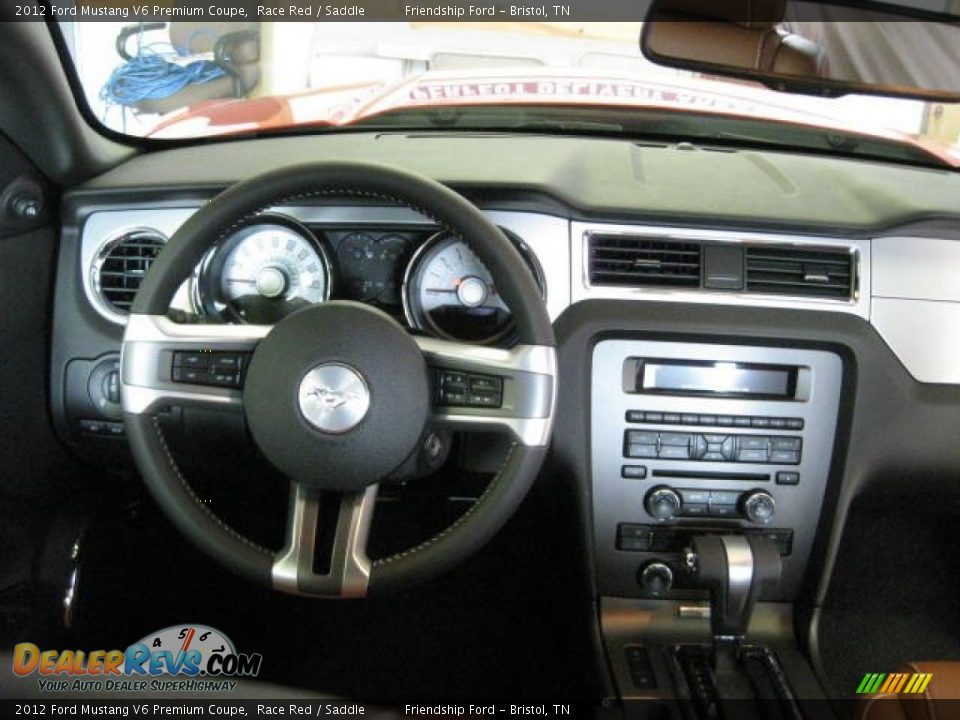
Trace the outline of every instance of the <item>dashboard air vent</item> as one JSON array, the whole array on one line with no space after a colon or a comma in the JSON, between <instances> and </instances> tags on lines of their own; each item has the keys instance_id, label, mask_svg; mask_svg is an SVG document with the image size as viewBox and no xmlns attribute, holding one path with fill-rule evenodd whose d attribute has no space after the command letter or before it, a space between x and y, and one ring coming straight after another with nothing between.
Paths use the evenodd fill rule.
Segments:
<instances>
[{"instance_id":1,"label":"dashboard air vent","mask_svg":"<svg viewBox=\"0 0 960 720\"><path fill-rule=\"evenodd\" d=\"M109 309L123 315L128 314L135 295L146 273L166 243L166 238L155 230L133 230L105 244L101 251L94 269L94 282L97 293Z\"/></svg>"},{"instance_id":2,"label":"dashboard air vent","mask_svg":"<svg viewBox=\"0 0 960 720\"><path fill-rule=\"evenodd\" d=\"M688 287L697 288L700 284L701 246L697 243L675 241L637 235L596 234L589 236L589 276L591 285Z\"/></svg>"},{"instance_id":3,"label":"dashboard air vent","mask_svg":"<svg viewBox=\"0 0 960 720\"><path fill-rule=\"evenodd\" d=\"M748 292L782 295L847 299L852 297L856 255L844 249L810 249L791 247L746 246L746 288Z\"/></svg>"}]
</instances>

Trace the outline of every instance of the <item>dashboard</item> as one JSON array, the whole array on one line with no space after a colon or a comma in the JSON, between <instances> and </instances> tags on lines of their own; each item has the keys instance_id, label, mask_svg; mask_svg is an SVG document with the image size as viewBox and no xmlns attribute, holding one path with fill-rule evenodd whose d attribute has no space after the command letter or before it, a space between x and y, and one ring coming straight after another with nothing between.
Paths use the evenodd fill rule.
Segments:
<instances>
[{"instance_id":1,"label":"dashboard","mask_svg":"<svg viewBox=\"0 0 960 720\"><path fill-rule=\"evenodd\" d=\"M510 239L541 290L559 341L559 403L553 449L556 465L575 477L588 531L595 588L603 596L650 597L637 573L650 561L674 562L687 534L706 524L768 534L782 547L785 575L779 600L792 600L814 558L829 557L823 542L838 542L844 511L860 484L911 464L932 478L960 462L946 428L955 427L960 399L960 296L952 269L960 266L960 226L948 210L958 188L955 175L842 161L742 151L691 153L620 142L548 138L432 138L401 136L310 138L311 151L327 148L335 159L375 157L444 181L468 196ZM329 199L270 208L224 234L184 280L168 312L175 322L271 323L305 305L335 299L372 304L390 314L413 333L494 346L511 344L510 317L485 269L457 239L411 209L375 203ZM147 154L71 192L64 199L50 370L52 416L61 438L101 462L126 463L116 372L128 306L150 263L198 207L229 184L306 154L307 140L280 139L250 143L250 153L230 153L230 143ZM176 409L163 422L177 425Z\"/></svg>"},{"instance_id":2,"label":"dashboard","mask_svg":"<svg viewBox=\"0 0 960 720\"><path fill-rule=\"evenodd\" d=\"M180 289L169 312L176 321L272 324L303 307L336 298L371 304L396 317L413 331L444 338L488 344L509 339L512 329L511 313L498 293L490 273L461 239L430 225L397 216L393 222L372 222L359 214L353 222L330 220L302 208L286 208L261 214L227 231L210 249ZM162 211L93 214L84 236L85 292L93 307L106 319L122 325L139 283L175 229L190 213ZM506 231L540 288L546 294L544 274L535 254L517 234Z\"/></svg>"}]
</instances>

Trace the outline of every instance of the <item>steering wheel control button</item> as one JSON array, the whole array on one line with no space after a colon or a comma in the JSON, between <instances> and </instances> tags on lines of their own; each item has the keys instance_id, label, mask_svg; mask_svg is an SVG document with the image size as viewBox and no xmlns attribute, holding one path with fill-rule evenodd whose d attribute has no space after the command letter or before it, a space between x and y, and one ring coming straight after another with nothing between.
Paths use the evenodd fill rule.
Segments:
<instances>
[{"instance_id":1,"label":"steering wheel control button","mask_svg":"<svg viewBox=\"0 0 960 720\"><path fill-rule=\"evenodd\" d=\"M324 363L310 370L301 381L298 394L298 401L301 414L314 427L322 432L338 434L346 432L357 426L366 416L370 406L370 393L365 381L358 371L351 367L340 363Z\"/></svg>"},{"instance_id":2,"label":"steering wheel control button","mask_svg":"<svg viewBox=\"0 0 960 720\"><path fill-rule=\"evenodd\" d=\"M499 377L469 373L444 369L437 369L436 374L437 391L436 396L437 403L442 406L451 406L497 408L501 407L503 394L503 380Z\"/></svg>"},{"instance_id":3,"label":"steering wheel control button","mask_svg":"<svg viewBox=\"0 0 960 720\"><path fill-rule=\"evenodd\" d=\"M204 385L233 388L242 387L243 373L250 353L235 352L174 351L170 378L175 382L198 385Z\"/></svg>"}]
</instances>

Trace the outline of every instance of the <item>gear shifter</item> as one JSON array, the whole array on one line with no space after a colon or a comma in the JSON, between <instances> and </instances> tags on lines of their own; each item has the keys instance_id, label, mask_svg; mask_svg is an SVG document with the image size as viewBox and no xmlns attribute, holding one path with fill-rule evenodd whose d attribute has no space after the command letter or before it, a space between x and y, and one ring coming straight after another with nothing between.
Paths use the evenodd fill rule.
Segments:
<instances>
[{"instance_id":1,"label":"gear shifter","mask_svg":"<svg viewBox=\"0 0 960 720\"><path fill-rule=\"evenodd\" d=\"M761 591L779 581L781 569L780 554L774 542L766 538L734 535L706 535L693 538L692 548L687 551L687 563L696 582L710 590L711 604L711 628L715 644L739 643L744 638L755 603Z\"/></svg>"},{"instance_id":2,"label":"gear shifter","mask_svg":"<svg viewBox=\"0 0 960 720\"><path fill-rule=\"evenodd\" d=\"M697 718L713 720L725 718L798 717L760 712L756 703L789 703L790 692L772 669L769 649L743 643L756 601L763 590L779 581L781 570L779 550L772 540L761 537L734 535L705 535L695 537L686 553L686 561L694 582L710 591L712 647L701 645L680 645L673 650L679 673L684 679Z\"/></svg>"}]
</instances>

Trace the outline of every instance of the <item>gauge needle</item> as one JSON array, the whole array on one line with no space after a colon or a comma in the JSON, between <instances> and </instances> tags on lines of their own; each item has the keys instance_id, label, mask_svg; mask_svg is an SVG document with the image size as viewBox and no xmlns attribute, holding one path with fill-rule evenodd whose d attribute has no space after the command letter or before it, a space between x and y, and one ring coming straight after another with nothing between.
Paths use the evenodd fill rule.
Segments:
<instances>
[{"instance_id":1,"label":"gauge needle","mask_svg":"<svg viewBox=\"0 0 960 720\"><path fill-rule=\"evenodd\" d=\"M225 281L230 284L245 284L252 285L256 284L256 280L251 279L233 278L229 278Z\"/></svg>"},{"instance_id":2,"label":"gauge needle","mask_svg":"<svg viewBox=\"0 0 960 720\"><path fill-rule=\"evenodd\" d=\"M425 292L436 293L448 293L452 294L456 293L456 289L436 288L425 288Z\"/></svg>"}]
</instances>

